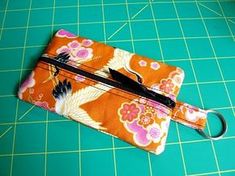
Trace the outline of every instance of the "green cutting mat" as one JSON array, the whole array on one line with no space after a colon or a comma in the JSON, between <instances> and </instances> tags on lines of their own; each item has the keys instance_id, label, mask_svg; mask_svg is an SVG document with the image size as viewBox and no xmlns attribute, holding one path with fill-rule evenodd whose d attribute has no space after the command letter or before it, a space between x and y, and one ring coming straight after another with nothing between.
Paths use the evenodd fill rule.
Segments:
<instances>
[{"instance_id":1,"label":"green cutting mat","mask_svg":"<svg viewBox=\"0 0 235 176\"><path fill-rule=\"evenodd\" d=\"M127 176L160 176L203 175L224 176L235 175L235 99L235 0L198 0L193 1L187 0L176 1L114 0L17 0L0 0L0 172L0 176L16 175L29 176L58 175L110 176L114 175ZM20 81L29 73L54 32L62 28L77 34L118 47L181 67L185 70L186 76L179 99L204 108L212 108L222 113L225 117L229 127L226 136L218 141L211 141L203 138L193 130L173 122L171 124L165 152L157 156L138 149L123 142L74 122L69 121L59 116L16 99L16 90ZM209 132L217 133L219 129L218 122L211 120L208 127Z\"/></svg>"}]
</instances>

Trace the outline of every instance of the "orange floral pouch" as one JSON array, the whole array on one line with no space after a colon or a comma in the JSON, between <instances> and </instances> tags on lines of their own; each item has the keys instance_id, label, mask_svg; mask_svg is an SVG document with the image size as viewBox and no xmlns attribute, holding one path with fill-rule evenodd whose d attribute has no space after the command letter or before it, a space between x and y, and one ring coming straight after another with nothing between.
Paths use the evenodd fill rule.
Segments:
<instances>
[{"instance_id":1,"label":"orange floral pouch","mask_svg":"<svg viewBox=\"0 0 235 176\"><path fill-rule=\"evenodd\" d=\"M156 154L161 153L164 149L168 131L170 119L196 129L201 130L205 129L207 118L207 111L176 100L179 91L184 78L184 73L182 69L141 56L88 39L76 36L64 30L59 30L52 39L36 66L26 80L22 83L18 92L18 97L23 100L44 108L48 110L64 116L69 119L75 120L100 131L121 139L131 144L140 148Z\"/></svg>"}]
</instances>

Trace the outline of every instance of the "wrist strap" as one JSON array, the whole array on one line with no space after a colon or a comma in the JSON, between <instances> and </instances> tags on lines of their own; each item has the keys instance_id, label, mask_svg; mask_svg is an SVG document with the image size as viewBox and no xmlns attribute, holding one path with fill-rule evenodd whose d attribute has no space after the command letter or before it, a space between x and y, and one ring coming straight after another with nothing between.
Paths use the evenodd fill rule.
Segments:
<instances>
[{"instance_id":1,"label":"wrist strap","mask_svg":"<svg viewBox=\"0 0 235 176\"><path fill-rule=\"evenodd\" d=\"M175 108L173 110L172 116L172 120L173 120L180 123L190 127L193 128L201 130L205 128L207 120L207 111L193 106L186 103L181 102L177 101L176 104Z\"/></svg>"},{"instance_id":2,"label":"wrist strap","mask_svg":"<svg viewBox=\"0 0 235 176\"><path fill-rule=\"evenodd\" d=\"M177 101L176 104L175 108L173 109L172 118L171 116L172 120L173 120L180 123L192 128L196 129L203 137L214 140L217 140L223 137L227 130L227 124L223 115L216 111L212 110L204 110L188 104L186 103L181 102ZM215 115L213 116L219 118L220 121L222 125L222 128L219 134L216 135L206 134L204 130L206 126L208 114L211 113Z\"/></svg>"}]
</instances>

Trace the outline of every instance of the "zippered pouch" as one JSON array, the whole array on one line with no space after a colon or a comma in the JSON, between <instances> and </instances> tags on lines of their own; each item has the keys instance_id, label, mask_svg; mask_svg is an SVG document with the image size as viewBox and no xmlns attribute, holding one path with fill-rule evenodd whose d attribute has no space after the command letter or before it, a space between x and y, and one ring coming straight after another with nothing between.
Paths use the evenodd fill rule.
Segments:
<instances>
[{"instance_id":1,"label":"zippered pouch","mask_svg":"<svg viewBox=\"0 0 235 176\"><path fill-rule=\"evenodd\" d=\"M121 139L133 145L153 153L158 154L164 150L166 140L170 121L173 120L193 128L197 129L202 132L206 125L208 111L204 110L176 100L179 91L184 78L184 73L182 69L141 56L88 39L76 36L69 32L62 29L58 31L52 39L42 56L40 57L36 66L28 77L21 85L18 92L18 98L59 114L69 119L77 121L100 131Z\"/></svg>"}]
</instances>

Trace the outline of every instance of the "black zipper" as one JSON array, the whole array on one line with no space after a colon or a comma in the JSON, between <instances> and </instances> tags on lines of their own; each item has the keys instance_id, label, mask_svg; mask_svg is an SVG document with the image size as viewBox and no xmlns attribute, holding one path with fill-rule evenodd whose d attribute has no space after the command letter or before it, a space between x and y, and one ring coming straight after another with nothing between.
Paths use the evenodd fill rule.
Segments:
<instances>
[{"instance_id":1,"label":"black zipper","mask_svg":"<svg viewBox=\"0 0 235 176\"><path fill-rule=\"evenodd\" d=\"M140 96L156 101L170 108L174 108L175 106L175 102L171 99L170 98L152 91L150 90L146 91L148 92L142 90L131 88L130 86L126 86L126 85L119 82L108 79L105 78L91 73L83 70L79 68L76 68L67 64L51 58L41 56L39 59L40 60L53 65L57 68L62 68L69 71L83 76L108 85L121 89L128 92L133 93Z\"/></svg>"}]
</instances>

